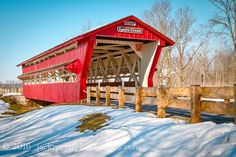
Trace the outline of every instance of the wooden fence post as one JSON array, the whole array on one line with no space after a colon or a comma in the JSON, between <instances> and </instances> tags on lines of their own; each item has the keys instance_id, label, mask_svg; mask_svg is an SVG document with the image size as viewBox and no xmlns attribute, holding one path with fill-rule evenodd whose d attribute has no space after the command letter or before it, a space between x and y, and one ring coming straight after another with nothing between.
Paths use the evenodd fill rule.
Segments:
<instances>
[{"instance_id":1,"label":"wooden fence post","mask_svg":"<svg viewBox=\"0 0 236 157\"><path fill-rule=\"evenodd\" d=\"M168 106L169 100L169 96L168 91L165 87L161 86L158 91L157 98L158 96L159 102L157 102L158 107L157 108L157 117L160 118L165 118L166 116L166 107Z\"/></svg>"},{"instance_id":2,"label":"wooden fence post","mask_svg":"<svg viewBox=\"0 0 236 157\"><path fill-rule=\"evenodd\" d=\"M100 100L101 95L100 94L100 86L96 86L96 105L101 105Z\"/></svg>"},{"instance_id":3,"label":"wooden fence post","mask_svg":"<svg viewBox=\"0 0 236 157\"><path fill-rule=\"evenodd\" d=\"M110 95L111 87L110 86L106 86L106 106L110 106L111 104L110 97L112 96Z\"/></svg>"},{"instance_id":4,"label":"wooden fence post","mask_svg":"<svg viewBox=\"0 0 236 157\"><path fill-rule=\"evenodd\" d=\"M200 85L191 85L190 90L190 102L191 116L190 123L196 123L201 122L201 102L200 98L201 90Z\"/></svg>"},{"instance_id":5,"label":"wooden fence post","mask_svg":"<svg viewBox=\"0 0 236 157\"><path fill-rule=\"evenodd\" d=\"M119 89L119 96L118 97L119 101L118 108L124 108L125 98L124 90L122 86L120 86Z\"/></svg>"},{"instance_id":6,"label":"wooden fence post","mask_svg":"<svg viewBox=\"0 0 236 157\"><path fill-rule=\"evenodd\" d=\"M91 103L91 87L87 87L87 103Z\"/></svg>"},{"instance_id":7,"label":"wooden fence post","mask_svg":"<svg viewBox=\"0 0 236 157\"><path fill-rule=\"evenodd\" d=\"M142 112L142 87L137 87L135 93L135 112Z\"/></svg>"},{"instance_id":8,"label":"wooden fence post","mask_svg":"<svg viewBox=\"0 0 236 157\"><path fill-rule=\"evenodd\" d=\"M234 102L235 116L235 124L236 122L236 84L234 84Z\"/></svg>"}]
</instances>

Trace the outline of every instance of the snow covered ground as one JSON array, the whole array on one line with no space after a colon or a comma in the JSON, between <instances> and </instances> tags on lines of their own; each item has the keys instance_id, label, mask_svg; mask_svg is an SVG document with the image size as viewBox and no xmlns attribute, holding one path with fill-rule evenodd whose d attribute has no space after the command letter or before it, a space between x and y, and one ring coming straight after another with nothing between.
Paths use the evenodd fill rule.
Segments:
<instances>
[{"instance_id":1,"label":"snow covered ground","mask_svg":"<svg viewBox=\"0 0 236 157\"><path fill-rule=\"evenodd\" d=\"M130 156L128 157L137 156L178 156L183 157L200 156L236 156L236 127L233 123L221 124L216 124L211 122L207 122L196 124L186 124L182 121L168 118L164 119L159 119L149 113L136 113L129 109L113 109L109 107L71 106L58 106L46 107L42 109L26 113L22 115L0 119L0 155L7 156L86 156L84 157L94 156L98 157L103 156ZM80 125L79 118L95 112L102 112L112 117L109 124L96 132L88 131L81 133L76 131L76 126Z\"/></svg>"},{"instance_id":2,"label":"snow covered ground","mask_svg":"<svg viewBox=\"0 0 236 157\"><path fill-rule=\"evenodd\" d=\"M9 104L4 102L5 101L0 100L0 116L4 116L1 114L7 111L10 111L8 109L10 105Z\"/></svg>"}]
</instances>

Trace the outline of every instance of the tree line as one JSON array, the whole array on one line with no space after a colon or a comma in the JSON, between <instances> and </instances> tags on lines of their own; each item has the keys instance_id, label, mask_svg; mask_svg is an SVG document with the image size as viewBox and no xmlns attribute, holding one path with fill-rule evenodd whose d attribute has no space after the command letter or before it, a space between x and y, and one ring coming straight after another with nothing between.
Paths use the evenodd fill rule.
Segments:
<instances>
[{"instance_id":1,"label":"tree line","mask_svg":"<svg viewBox=\"0 0 236 157\"><path fill-rule=\"evenodd\" d=\"M22 82L17 80L7 80L4 82L0 81L0 88L21 88L22 86Z\"/></svg>"},{"instance_id":2,"label":"tree line","mask_svg":"<svg viewBox=\"0 0 236 157\"><path fill-rule=\"evenodd\" d=\"M156 29L175 41L175 46L164 48L158 64L154 82L158 85L163 85L175 87L176 86L188 86L192 84L199 84L205 86L232 86L236 81L236 17L235 19L236 11L236 4L235 0L211 0L209 1L215 9L215 14L210 18L206 24L199 24L195 17L192 9L186 6L178 9L173 13L170 0L158 0L153 3L150 9L146 10L142 15L143 20Z\"/></svg>"}]
</instances>

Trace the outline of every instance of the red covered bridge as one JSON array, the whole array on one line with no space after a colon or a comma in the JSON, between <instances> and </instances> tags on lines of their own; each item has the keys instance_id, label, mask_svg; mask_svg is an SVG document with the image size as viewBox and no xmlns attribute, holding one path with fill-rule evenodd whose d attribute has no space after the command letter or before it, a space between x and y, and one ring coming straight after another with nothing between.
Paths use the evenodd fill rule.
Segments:
<instances>
[{"instance_id":1,"label":"red covered bridge","mask_svg":"<svg viewBox=\"0 0 236 157\"><path fill-rule=\"evenodd\" d=\"M26 98L35 99L53 102L78 102L82 99L86 99L86 85L95 85L100 81L101 86L108 85L117 86L123 84L126 86L138 86L149 87L153 86L153 77L160 54L163 47L174 45L173 41L132 15L127 17L85 33L48 50L21 63L17 66L22 66L23 74L18 77L19 79L23 80L23 92Z\"/></svg>"}]
</instances>

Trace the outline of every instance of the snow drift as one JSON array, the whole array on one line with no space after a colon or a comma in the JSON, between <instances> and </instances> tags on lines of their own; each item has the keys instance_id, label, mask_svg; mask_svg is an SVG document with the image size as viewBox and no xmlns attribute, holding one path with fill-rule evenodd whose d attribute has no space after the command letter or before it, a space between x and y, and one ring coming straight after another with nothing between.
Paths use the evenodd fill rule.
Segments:
<instances>
[{"instance_id":1,"label":"snow drift","mask_svg":"<svg viewBox=\"0 0 236 157\"><path fill-rule=\"evenodd\" d=\"M0 100L0 116L4 116L5 115L1 115L5 112L12 111L8 109L10 106L9 104L4 102L5 101ZM0 128L0 130L1 130L1 129Z\"/></svg>"},{"instance_id":2,"label":"snow drift","mask_svg":"<svg viewBox=\"0 0 236 157\"><path fill-rule=\"evenodd\" d=\"M3 96L18 96L23 94L21 93L5 93L1 96L5 97Z\"/></svg>"},{"instance_id":3,"label":"snow drift","mask_svg":"<svg viewBox=\"0 0 236 157\"><path fill-rule=\"evenodd\" d=\"M216 124L211 122L207 122L196 124L186 124L182 121L168 118L164 119L159 119L149 113L136 113L129 109L113 109L108 107L71 106L58 106L48 107L30 112L17 116L0 119L0 156L78 156L97 156L161 156L236 156L236 127L233 123L223 124ZM108 125L95 132L91 131L79 132L75 131L80 122L78 120L84 116L96 112L101 112L110 116L111 120L108 121Z\"/></svg>"}]
</instances>

